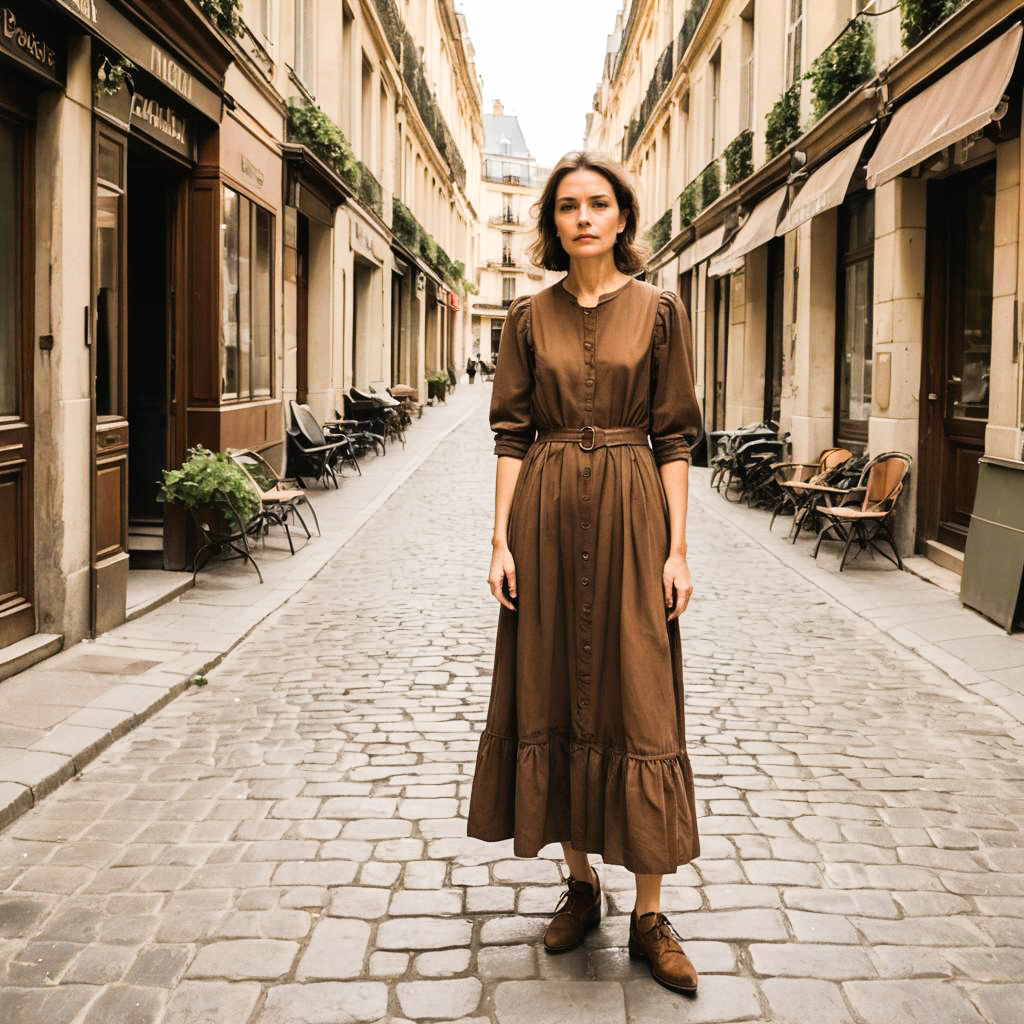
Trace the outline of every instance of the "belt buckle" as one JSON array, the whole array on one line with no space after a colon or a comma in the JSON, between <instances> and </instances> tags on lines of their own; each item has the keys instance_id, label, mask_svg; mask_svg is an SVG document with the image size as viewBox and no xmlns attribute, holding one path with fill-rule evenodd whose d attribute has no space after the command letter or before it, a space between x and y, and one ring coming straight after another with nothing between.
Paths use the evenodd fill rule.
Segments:
<instances>
[{"instance_id":1,"label":"belt buckle","mask_svg":"<svg viewBox=\"0 0 1024 1024\"><path fill-rule=\"evenodd\" d=\"M589 451L593 451L596 446L596 428L592 426L585 426L581 428L581 433L584 433L589 430L591 434L591 441L589 446L586 446L582 437L578 444L581 450L589 452Z\"/></svg>"}]
</instances>

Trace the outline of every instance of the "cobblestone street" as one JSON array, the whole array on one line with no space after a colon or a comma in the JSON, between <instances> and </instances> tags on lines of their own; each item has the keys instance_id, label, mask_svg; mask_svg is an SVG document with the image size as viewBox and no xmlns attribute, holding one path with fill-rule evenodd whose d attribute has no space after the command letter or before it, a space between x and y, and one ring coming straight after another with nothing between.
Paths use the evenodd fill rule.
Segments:
<instances>
[{"instance_id":1,"label":"cobblestone street","mask_svg":"<svg viewBox=\"0 0 1024 1024\"><path fill-rule=\"evenodd\" d=\"M660 988L625 952L633 881L620 867L599 867L606 896L604 920L582 948L559 958L545 956L538 940L562 889L558 849L534 861L513 859L510 844L487 845L464 837L477 734L485 717L497 608L486 587L495 467L483 403L319 573L212 673L206 688L191 688L0 834L0 1021L4 1024L331 1024L432 1020L538 1024L762 1021L793 1024L1021 1024L1024 1002L1024 731L1017 722L827 596L717 514L704 471L694 472L689 537L696 595L682 620L690 747L700 804L702 857L667 880L664 904L702 978L693 1001Z\"/></svg>"}]
</instances>

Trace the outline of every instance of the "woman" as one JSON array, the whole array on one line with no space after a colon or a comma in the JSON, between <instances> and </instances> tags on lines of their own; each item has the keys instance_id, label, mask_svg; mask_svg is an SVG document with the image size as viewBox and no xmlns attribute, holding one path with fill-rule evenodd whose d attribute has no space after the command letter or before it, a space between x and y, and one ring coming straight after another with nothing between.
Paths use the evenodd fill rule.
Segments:
<instances>
[{"instance_id":1,"label":"woman","mask_svg":"<svg viewBox=\"0 0 1024 1024\"><path fill-rule=\"evenodd\" d=\"M571 877L545 934L545 948L552 953L574 949L601 918L601 883L586 854L595 853L636 873L636 904L630 920L629 954L647 960L654 978L676 991L695 992L697 975L660 907L661 877L699 855L692 774L685 747L681 653L678 621L692 593L685 538L689 449L701 429L694 389L688 319L677 297L631 278L643 265L635 240L639 218L635 193L619 166L597 154L575 152L555 166L539 202L539 236L531 255L545 269L569 271L563 281L511 305L502 334L490 413L497 459L495 523L489 585L500 605L493 682L486 728L480 740L467 834L490 842L513 838L516 856L535 856L545 844L560 841Z\"/></svg>"},{"instance_id":2,"label":"woman","mask_svg":"<svg viewBox=\"0 0 1024 1024\"><path fill-rule=\"evenodd\" d=\"M469 382L471 385L475 382L475 378L477 370L477 362L474 356L470 356L467 362L467 371Z\"/></svg>"}]
</instances>

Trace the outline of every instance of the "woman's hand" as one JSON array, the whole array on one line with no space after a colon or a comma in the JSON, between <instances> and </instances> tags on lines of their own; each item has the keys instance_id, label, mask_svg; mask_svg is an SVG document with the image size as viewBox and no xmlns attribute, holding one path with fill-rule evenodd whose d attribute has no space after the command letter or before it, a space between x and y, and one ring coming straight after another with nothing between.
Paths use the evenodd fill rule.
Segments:
<instances>
[{"instance_id":1,"label":"woman's hand","mask_svg":"<svg viewBox=\"0 0 1024 1024\"><path fill-rule=\"evenodd\" d=\"M513 557L507 545L495 545L488 577L488 582L493 596L505 607L513 611L517 610L515 605L506 597L503 591L503 583L507 579L509 592L512 598L517 598L516 570Z\"/></svg>"},{"instance_id":2,"label":"woman's hand","mask_svg":"<svg viewBox=\"0 0 1024 1024\"><path fill-rule=\"evenodd\" d=\"M685 556L678 554L668 556L663 571L663 583L666 608L670 610L667 621L671 622L679 617L686 608L692 594L693 586L691 576Z\"/></svg>"}]
</instances>

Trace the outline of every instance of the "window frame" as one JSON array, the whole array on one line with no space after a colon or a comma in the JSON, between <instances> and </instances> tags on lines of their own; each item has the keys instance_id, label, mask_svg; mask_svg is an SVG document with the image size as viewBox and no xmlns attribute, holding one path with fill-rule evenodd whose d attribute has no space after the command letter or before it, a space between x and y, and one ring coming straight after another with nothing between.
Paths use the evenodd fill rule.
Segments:
<instances>
[{"instance_id":1,"label":"window frame","mask_svg":"<svg viewBox=\"0 0 1024 1024\"><path fill-rule=\"evenodd\" d=\"M317 37L316 14L317 5L315 0L294 0L294 17L293 26L294 32L292 69L300 82L313 92L316 78L316 41ZM309 36L312 46L311 54L307 53L305 45L307 17L312 20L312 30ZM306 63L311 60L311 67Z\"/></svg>"},{"instance_id":2,"label":"window frame","mask_svg":"<svg viewBox=\"0 0 1024 1024\"><path fill-rule=\"evenodd\" d=\"M785 66L785 85L787 89L800 82L803 69L806 17L806 8L804 0L786 0ZM794 21L793 17L793 9L795 4L799 4L799 14ZM799 54L799 61L794 60L794 48Z\"/></svg>"},{"instance_id":3,"label":"window frame","mask_svg":"<svg viewBox=\"0 0 1024 1024\"><path fill-rule=\"evenodd\" d=\"M874 191L864 190L850 195L838 210L837 251L835 372L834 407L834 444L856 450L864 450L867 446L874 391L873 294L875 234L874 229L875 202ZM865 355L865 363L870 363L872 370L870 392L867 397L868 415L863 419L850 417L842 405L842 381L847 349L847 340L845 328L848 299L846 281L848 268L862 263L867 265L867 325L864 338L871 351L870 359ZM851 209L854 204L870 207L870 236L864 244L855 249L849 248Z\"/></svg>"},{"instance_id":4,"label":"window frame","mask_svg":"<svg viewBox=\"0 0 1024 1024\"><path fill-rule=\"evenodd\" d=\"M219 401L225 405L263 401L275 398L275 358L276 222L275 212L256 201L243 191L227 183L221 183L221 222L223 231L227 231L227 202L229 192L237 198L239 226L235 259L237 283L234 299L237 337L234 345L235 359L235 390L227 390L229 348L226 343L226 331L229 300L226 275L228 263L227 238L222 239L219 258L219 286L221 309L219 340ZM266 308L266 352L261 352L256 344L257 316L257 298L261 293L256 284L260 272L257 257L261 217L265 218L266 238ZM248 296L248 331L246 380L248 388L242 389L243 321L241 315L243 294ZM248 280L244 289L242 279L242 210L248 213L246 235L248 239ZM257 386L259 363L266 360L266 386Z\"/></svg>"}]
</instances>

